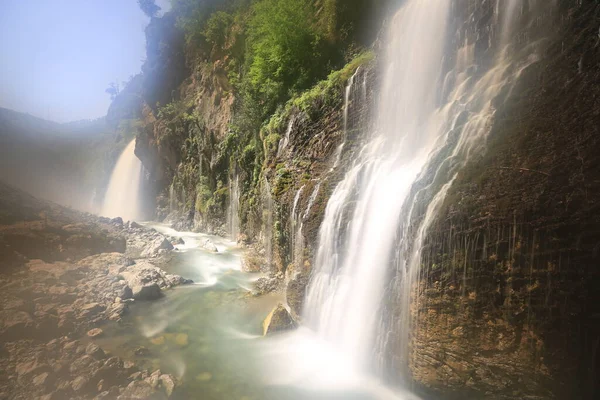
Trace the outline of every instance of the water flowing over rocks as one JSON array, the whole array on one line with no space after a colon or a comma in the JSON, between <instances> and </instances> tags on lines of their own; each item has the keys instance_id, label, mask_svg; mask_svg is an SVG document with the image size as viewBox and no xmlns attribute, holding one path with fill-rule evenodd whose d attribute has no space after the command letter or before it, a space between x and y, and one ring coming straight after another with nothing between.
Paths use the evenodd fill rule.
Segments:
<instances>
[{"instance_id":1,"label":"water flowing over rocks","mask_svg":"<svg viewBox=\"0 0 600 400\"><path fill-rule=\"evenodd\" d=\"M170 375L159 374L157 382L147 371L138 371L134 364L110 355L93 341L103 337L103 325L119 322L138 300L152 300L161 296L163 291L174 286L192 282L179 276L165 273L159 266L172 246L168 239L158 232L137 225L102 219L42 202L6 186L0 184L1 209L8 212L0 222L0 240L11 264L3 264L0 279L0 398L27 399L37 398L52 399L167 398L173 393L178 381ZM21 209L23 205L28 206L24 221L4 222L11 217L10 210Z\"/></svg>"}]
</instances>

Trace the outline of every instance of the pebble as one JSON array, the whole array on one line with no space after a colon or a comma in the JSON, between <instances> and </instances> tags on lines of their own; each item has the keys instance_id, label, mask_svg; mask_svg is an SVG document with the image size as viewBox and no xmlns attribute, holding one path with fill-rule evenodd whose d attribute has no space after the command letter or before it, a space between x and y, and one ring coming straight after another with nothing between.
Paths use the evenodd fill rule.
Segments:
<instances>
[{"instance_id":1,"label":"pebble","mask_svg":"<svg viewBox=\"0 0 600 400\"><path fill-rule=\"evenodd\" d=\"M93 338L99 337L99 336L103 335L103 330L99 328L96 328L92 329L87 332L87 336Z\"/></svg>"}]
</instances>

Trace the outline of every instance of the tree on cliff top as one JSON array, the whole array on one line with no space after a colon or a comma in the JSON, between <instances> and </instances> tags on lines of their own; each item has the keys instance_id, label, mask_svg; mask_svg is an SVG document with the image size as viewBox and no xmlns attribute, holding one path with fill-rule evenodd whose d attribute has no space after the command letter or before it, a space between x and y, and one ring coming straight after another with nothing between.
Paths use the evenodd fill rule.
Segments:
<instances>
[{"instance_id":1,"label":"tree on cliff top","mask_svg":"<svg viewBox=\"0 0 600 400\"><path fill-rule=\"evenodd\" d=\"M263 118L273 112L276 106L289 98L290 94L307 88L327 71L327 63L322 35L316 26L315 11L310 0L262 0L254 4L252 16L249 23L246 85L246 91L257 105L263 109L259 112Z\"/></svg>"},{"instance_id":2,"label":"tree on cliff top","mask_svg":"<svg viewBox=\"0 0 600 400\"><path fill-rule=\"evenodd\" d=\"M161 7L157 6L155 2L155 0L138 0L138 4L141 10L150 18L154 18L161 9Z\"/></svg>"}]
</instances>

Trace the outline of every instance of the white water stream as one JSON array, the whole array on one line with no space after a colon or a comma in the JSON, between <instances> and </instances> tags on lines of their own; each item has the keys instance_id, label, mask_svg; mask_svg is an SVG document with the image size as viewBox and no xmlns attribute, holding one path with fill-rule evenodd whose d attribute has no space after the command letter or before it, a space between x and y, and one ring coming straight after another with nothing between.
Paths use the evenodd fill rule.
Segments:
<instances>
[{"instance_id":1,"label":"white water stream","mask_svg":"<svg viewBox=\"0 0 600 400\"><path fill-rule=\"evenodd\" d=\"M227 219L229 233L231 236L232 240L237 241L238 236L239 232L239 224L240 226L239 217L240 194L239 185L239 178L236 174L233 178L230 178L229 189L229 195L228 220Z\"/></svg>"},{"instance_id":2,"label":"white water stream","mask_svg":"<svg viewBox=\"0 0 600 400\"><path fill-rule=\"evenodd\" d=\"M372 351L378 310L386 272L390 265L390 256L395 245L395 235L402 207L412 185L435 146L439 130L436 121L430 120L435 111L444 47L450 1L428 0L410 1L393 20L385 62L386 67L376 123L377 128L368 138L355 164L335 190L329 201L321 229L314 273L305 304L305 317L307 324L317 332L320 337L333 343L341 353L346 354L350 364L357 370L367 366ZM354 208L347 220L349 204Z\"/></svg>"}]
</instances>

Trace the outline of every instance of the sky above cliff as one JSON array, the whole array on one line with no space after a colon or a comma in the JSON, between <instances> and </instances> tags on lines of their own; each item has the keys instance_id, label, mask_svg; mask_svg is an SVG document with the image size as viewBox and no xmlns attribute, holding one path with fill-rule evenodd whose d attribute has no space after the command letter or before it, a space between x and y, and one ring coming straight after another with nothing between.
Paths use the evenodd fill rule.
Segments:
<instances>
[{"instance_id":1,"label":"sky above cliff","mask_svg":"<svg viewBox=\"0 0 600 400\"><path fill-rule=\"evenodd\" d=\"M0 106L58 122L97 118L105 115L110 103L110 96L104 92L111 82L123 82L139 72L145 56L145 44L144 29L150 20L140 11L136 0L58 0L50 1L28 0L3 0L0 15ZM156 1L164 8L168 8L168 0Z\"/></svg>"}]
</instances>

